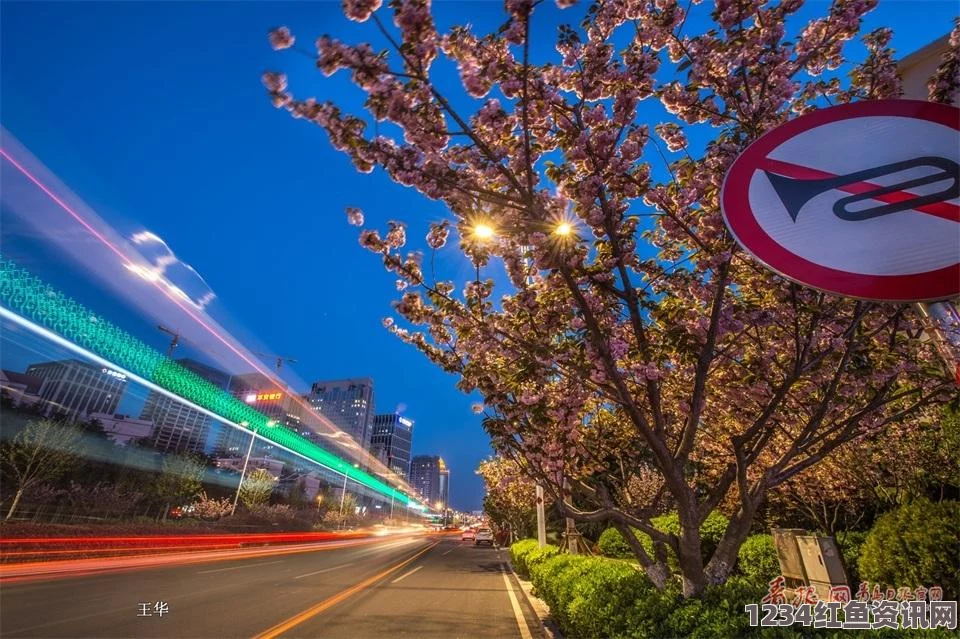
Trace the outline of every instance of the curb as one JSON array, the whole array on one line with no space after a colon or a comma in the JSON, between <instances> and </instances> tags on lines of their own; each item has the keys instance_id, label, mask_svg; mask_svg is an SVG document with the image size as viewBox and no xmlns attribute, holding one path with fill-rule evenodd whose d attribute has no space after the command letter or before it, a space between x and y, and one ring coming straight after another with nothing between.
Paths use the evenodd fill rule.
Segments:
<instances>
[{"instance_id":1,"label":"curb","mask_svg":"<svg viewBox=\"0 0 960 639\"><path fill-rule=\"evenodd\" d=\"M533 594L532 583L521 578L514 569L512 562L507 562L513 574L520 586L527 601L539 620L543 630L544 636L548 639L565 639L563 635L551 617L548 605L544 601Z\"/></svg>"}]
</instances>

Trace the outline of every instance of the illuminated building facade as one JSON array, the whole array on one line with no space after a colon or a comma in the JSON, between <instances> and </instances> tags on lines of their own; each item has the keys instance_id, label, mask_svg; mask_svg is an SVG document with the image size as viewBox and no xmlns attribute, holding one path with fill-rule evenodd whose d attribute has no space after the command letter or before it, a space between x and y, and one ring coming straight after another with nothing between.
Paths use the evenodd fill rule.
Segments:
<instances>
[{"instance_id":1,"label":"illuminated building facade","mask_svg":"<svg viewBox=\"0 0 960 639\"><path fill-rule=\"evenodd\" d=\"M76 417L84 417L92 413L114 413L126 388L127 382L126 376L116 371L75 359L66 359L57 361L38 363L29 365L25 373L29 376L42 379L43 381L38 393L41 402L45 404L47 413L63 413Z\"/></svg>"},{"instance_id":2,"label":"illuminated building facade","mask_svg":"<svg viewBox=\"0 0 960 639\"><path fill-rule=\"evenodd\" d=\"M370 449L372 454L381 458L388 467L399 475L406 482L410 475L410 458L412 442L413 421L398 414L392 413L374 416Z\"/></svg>"},{"instance_id":3,"label":"illuminated building facade","mask_svg":"<svg viewBox=\"0 0 960 639\"><path fill-rule=\"evenodd\" d=\"M165 452L180 452L199 453L212 451L221 425L207 415L165 395L151 390L139 419L151 421L155 425L149 437L152 447ZM188 358L175 360L177 364L191 371L220 388L226 388L231 377L224 372Z\"/></svg>"},{"instance_id":4,"label":"illuminated building facade","mask_svg":"<svg viewBox=\"0 0 960 639\"><path fill-rule=\"evenodd\" d=\"M318 381L312 384L310 392L305 397L313 408L349 435L363 448L369 450L371 442L372 429L374 416L374 392L372 378L354 378L345 380Z\"/></svg>"},{"instance_id":5,"label":"illuminated building facade","mask_svg":"<svg viewBox=\"0 0 960 639\"><path fill-rule=\"evenodd\" d=\"M303 425L302 406L296 397L287 393L268 377L258 373L253 373L231 377L228 391L246 404L276 422L277 425L285 427L299 434L304 434L309 431ZM250 441L250 434L232 428L224 429L215 447L216 452L221 455L232 456L244 455ZM274 447L267 444L256 446L264 452L268 451Z\"/></svg>"}]
</instances>

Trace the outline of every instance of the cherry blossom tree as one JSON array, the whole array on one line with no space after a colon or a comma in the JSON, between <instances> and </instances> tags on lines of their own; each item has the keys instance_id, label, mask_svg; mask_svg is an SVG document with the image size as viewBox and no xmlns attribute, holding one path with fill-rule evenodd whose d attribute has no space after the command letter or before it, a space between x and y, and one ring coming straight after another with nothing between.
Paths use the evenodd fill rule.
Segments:
<instances>
[{"instance_id":1,"label":"cherry blossom tree","mask_svg":"<svg viewBox=\"0 0 960 639\"><path fill-rule=\"evenodd\" d=\"M477 472L483 477L485 484L484 510L493 522L504 528L508 528L512 536L519 537L531 536L535 531L536 503L535 486L517 462L501 457L495 457L481 462Z\"/></svg>"},{"instance_id":2,"label":"cherry blossom tree","mask_svg":"<svg viewBox=\"0 0 960 639\"><path fill-rule=\"evenodd\" d=\"M475 267L475 276L463 283L440 278L407 243L405 223L360 231L360 244L379 255L403 293L385 326L444 369L459 375L459 388L483 393L487 428L500 455L516 460L557 502L562 514L582 522L610 522L633 543L632 527L654 539L653 554L634 542L631 547L652 581L662 588L671 576L665 548L673 549L687 597L727 578L759 508L773 489L811 469L841 446L944 401L953 392L929 345L915 339L920 320L911 307L844 299L798 286L771 273L737 248L721 218L718 196L726 170L750 142L794 116L833 104L899 95L889 28L862 35L867 56L854 65L843 54L877 0L834 0L821 16L787 34L785 26L803 0L717 0L713 8L670 0L603 1L569 10L581 24L559 28L556 60L538 65L530 53L538 12L559 10L536 0L505 0L505 23L496 33L482 35L465 26L439 32L426 0L343 0L347 18L366 23L387 49L319 37L315 54L299 48L286 28L271 33L274 48L306 52L325 76L344 70L366 97L366 113L348 114L332 103L294 97L280 71L263 74L273 105L326 130L331 142L363 173L380 167L391 179L445 205L450 219L432 224L425 238L430 251L441 251L454 235L456 247ZM702 559L699 525L722 503L732 504L729 527L711 557ZM435 79L434 64L441 55L457 67L462 93ZM649 519L667 506L679 514L680 534L657 531ZM629 487L651 469L660 477L659 487L637 500ZM712 17L711 29L692 33L691 10ZM362 211L348 210L350 223L363 225ZM957 65L948 61L938 73L949 75ZM930 85L942 93L950 77Z\"/></svg>"}]
</instances>

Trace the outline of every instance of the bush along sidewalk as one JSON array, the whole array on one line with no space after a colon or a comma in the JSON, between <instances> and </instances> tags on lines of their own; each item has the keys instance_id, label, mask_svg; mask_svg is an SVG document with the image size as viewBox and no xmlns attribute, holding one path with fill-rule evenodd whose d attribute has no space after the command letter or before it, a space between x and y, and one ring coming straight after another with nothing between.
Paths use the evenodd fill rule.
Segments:
<instances>
[{"instance_id":1,"label":"bush along sidewalk","mask_svg":"<svg viewBox=\"0 0 960 639\"><path fill-rule=\"evenodd\" d=\"M521 576L532 581L535 594L548 604L551 616L568 639L648 638L809 637L860 636L877 637L956 637L955 633L947 630L875 630L867 631L823 629L798 624L792 627L750 627L745 605L759 603L768 590L768 580L757 575L772 569L766 539L752 542L749 550L741 554L741 561L751 557L767 563L749 574L731 577L725 584L708 587L700 598L683 599L680 582L672 582L663 590L658 590L632 562L618 559L567 554L552 546L540 549L536 540L521 540L509 547L514 570Z\"/></svg>"}]
</instances>

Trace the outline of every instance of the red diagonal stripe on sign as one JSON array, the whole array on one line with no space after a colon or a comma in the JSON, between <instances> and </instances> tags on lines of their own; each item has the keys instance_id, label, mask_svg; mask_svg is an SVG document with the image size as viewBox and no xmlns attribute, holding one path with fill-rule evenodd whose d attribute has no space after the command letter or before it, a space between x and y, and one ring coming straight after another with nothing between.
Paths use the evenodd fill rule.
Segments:
<instances>
[{"instance_id":1,"label":"red diagonal stripe on sign","mask_svg":"<svg viewBox=\"0 0 960 639\"><path fill-rule=\"evenodd\" d=\"M782 176L804 180L830 178L837 177L837 174L774 159L768 157L763 162L760 168ZM947 202L937 202L910 209L954 222L960 222L960 206ZM862 194L874 190L884 188L884 185L875 184L868 182L855 182L835 188L853 194ZM876 196L872 199L888 204L899 203L918 196L906 191L897 191Z\"/></svg>"}]
</instances>

